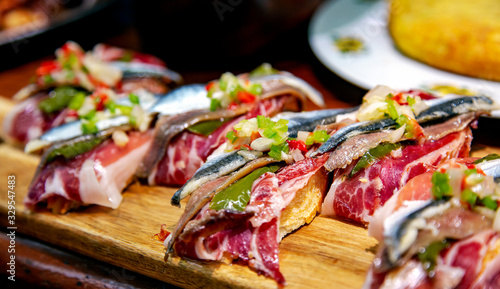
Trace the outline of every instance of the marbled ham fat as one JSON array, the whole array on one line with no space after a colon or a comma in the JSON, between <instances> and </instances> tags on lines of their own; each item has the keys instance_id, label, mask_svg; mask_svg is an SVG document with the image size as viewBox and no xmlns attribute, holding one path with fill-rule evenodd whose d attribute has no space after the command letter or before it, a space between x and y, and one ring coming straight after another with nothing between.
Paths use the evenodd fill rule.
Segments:
<instances>
[{"instance_id":1,"label":"marbled ham fat","mask_svg":"<svg viewBox=\"0 0 500 289\"><path fill-rule=\"evenodd\" d=\"M107 140L95 148L69 161L63 160L59 158L45 166L34 180L25 201L26 206L32 207L52 196L59 196L65 199L86 204L96 204L116 209L122 200L121 193L133 175L138 165L150 146L152 137L151 132L144 133L132 132L129 136L129 142L124 148L120 148L112 140Z\"/></svg>"},{"instance_id":2,"label":"marbled ham fat","mask_svg":"<svg viewBox=\"0 0 500 289\"><path fill-rule=\"evenodd\" d=\"M387 156L367 168L363 169L351 178L347 177L355 163L343 170L337 170L334 175L334 181L322 205L322 214L331 216L335 215L348 218L360 222L367 222L369 216L373 215L374 211L383 205L394 193L415 176L434 170L439 164L451 158L466 157L470 148L471 135L470 128L460 132L452 133L436 141L427 141L421 145L417 144L407 145L402 149L402 155L398 157Z\"/></svg>"},{"instance_id":3,"label":"marbled ham fat","mask_svg":"<svg viewBox=\"0 0 500 289\"><path fill-rule=\"evenodd\" d=\"M174 244L175 251L179 256L205 260L237 259L246 263L258 272L274 279L281 285L285 285L285 280L279 269L279 225L282 212L294 198L297 191L305 187L311 178L324 164L328 158L329 154L325 154L318 158L309 158L283 168L276 173L267 173L258 178L253 184L250 201L245 210L247 212L246 219L235 221L236 216L234 212L226 211L211 211L208 204L203 207L194 219L187 224L183 232ZM221 230L213 233L213 226L207 226L206 218L210 218L217 216L216 224ZM186 233L195 230L195 235Z\"/></svg>"},{"instance_id":4,"label":"marbled ham fat","mask_svg":"<svg viewBox=\"0 0 500 289\"><path fill-rule=\"evenodd\" d=\"M148 178L149 185L182 185L193 176L196 171L206 160L209 155L218 147L226 141L225 134L237 123L243 119L249 119L260 115L269 116L281 111L285 103L287 96L262 100L256 107L243 116L235 119L227 123L220 127L207 137L186 131L184 131L179 135L167 146L165 155Z\"/></svg>"}]
</instances>

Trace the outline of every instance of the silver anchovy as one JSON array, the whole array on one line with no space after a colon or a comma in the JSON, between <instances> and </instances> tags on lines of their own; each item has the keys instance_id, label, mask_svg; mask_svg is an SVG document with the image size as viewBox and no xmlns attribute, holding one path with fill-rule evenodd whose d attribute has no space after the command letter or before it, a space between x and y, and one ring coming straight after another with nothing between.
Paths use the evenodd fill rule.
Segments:
<instances>
[{"instance_id":1,"label":"silver anchovy","mask_svg":"<svg viewBox=\"0 0 500 289\"><path fill-rule=\"evenodd\" d=\"M207 92L204 85L200 84L190 84L175 89L162 96L160 96L158 100L148 111L151 113L157 113L161 115L170 115L183 113L194 110L203 109L210 109L210 100L207 96Z\"/></svg>"},{"instance_id":2,"label":"silver anchovy","mask_svg":"<svg viewBox=\"0 0 500 289\"><path fill-rule=\"evenodd\" d=\"M453 116L470 112L485 110L492 110L494 102L489 98L485 96L463 96L465 97L448 98L426 101L430 106L429 108L421 112L415 119L420 123Z\"/></svg>"},{"instance_id":3,"label":"silver anchovy","mask_svg":"<svg viewBox=\"0 0 500 289\"><path fill-rule=\"evenodd\" d=\"M314 152L310 155L313 157L327 152L333 149L343 142L349 138L359 135L372 132L379 131L390 128L395 128L397 124L394 120L388 118L379 120L358 122L344 127L335 132L329 139Z\"/></svg>"},{"instance_id":4,"label":"silver anchovy","mask_svg":"<svg viewBox=\"0 0 500 289\"><path fill-rule=\"evenodd\" d=\"M500 183L500 159L493 159L495 160L490 160L481 162L476 165L478 167L486 174L490 176L493 176L494 178L495 183Z\"/></svg>"},{"instance_id":5,"label":"silver anchovy","mask_svg":"<svg viewBox=\"0 0 500 289\"><path fill-rule=\"evenodd\" d=\"M416 120L421 123L443 119L465 113L486 110L492 110L494 102L490 98L481 96L468 97L460 97L435 100L428 102L431 106L416 116ZM310 155L313 156L330 151L347 139L354 136L396 127L396 122L389 118L379 120L360 122L349 125L339 130L333 135L317 150Z\"/></svg>"},{"instance_id":6,"label":"silver anchovy","mask_svg":"<svg viewBox=\"0 0 500 289\"><path fill-rule=\"evenodd\" d=\"M179 206L180 201L207 182L231 173L242 167L249 162L261 156L262 152L252 151L247 151L240 150L222 154L204 163L195 173L192 178L185 183L174 195L171 200L171 205Z\"/></svg>"},{"instance_id":7,"label":"silver anchovy","mask_svg":"<svg viewBox=\"0 0 500 289\"><path fill-rule=\"evenodd\" d=\"M273 121L277 121L280 119L284 119L288 120L288 129L289 137L296 138L299 131L313 131L318 125L322 125L334 123L339 119L339 116L346 115L356 111L360 108L358 107L352 107L354 108L338 109L329 109L312 111L300 112L285 112L278 114L272 118Z\"/></svg>"},{"instance_id":8,"label":"silver anchovy","mask_svg":"<svg viewBox=\"0 0 500 289\"><path fill-rule=\"evenodd\" d=\"M384 250L383 250L379 266L377 268L378 271L383 272L391 269L395 267L402 261L403 257L409 250L417 238L420 227L418 225L423 222L425 222L426 215L435 215L435 212L442 212L450 208L451 204L446 200L432 200L432 199L421 203L410 212L404 215L392 216L391 226L384 226Z\"/></svg>"},{"instance_id":9,"label":"silver anchovy","mask_svg":"<svg viewBox=\"0 0 500 289\"><path fill-rule=\"evenodd\" d=\"M324 107L325 103L322 94L308 83L302 79L293 75L293 74L284 72L286 73L273 74L264 76L254 77L248 78L253 82L257 82L261 83L273 81L279 81L290 86L295 88L299 90L308 98L315 104L320 107Z\"/></svg>"},{"instance_id":10,"label":"silver anchovy","mask_svg":"<svg viewBox=\"0 0 500 289\"><path fill-rule=\"evenodd\" d=\"M155 95L154 101L141 101L140 106L148 113L153 115L159 113L164 115L184 113L196 109L197 107L208 108L210 104L206 95L206 91L203 85L198 84L184 86L173 90L163 95ZM36 151L48 146L53 143L58 141L67 140L84 134L82 130L82 120L76 120L53 128L44 133L40 138L32 140L25 147L25 152L31 152ZM96 126L99 131L128 124L130 120L129 116L119 115L108 119L104 119L96 122ZM116 104L127 105L131 105L130 99L125 97L116 100Z\"/></svg>"},{"instance_id":11,"label":"silver anchovy","mask_svg":"<svg viewBox=\"0 0 500 289\"><path fill-rule=\"evenodd\" d=\"M114 61L109 63L112 66L121 70L123 74L123 78L148 77L153 77L157 78L170 80L176 83L182 83L182 78L180 74L167 68L151 64L132 62Z\"/></svg>"}]
</instances>

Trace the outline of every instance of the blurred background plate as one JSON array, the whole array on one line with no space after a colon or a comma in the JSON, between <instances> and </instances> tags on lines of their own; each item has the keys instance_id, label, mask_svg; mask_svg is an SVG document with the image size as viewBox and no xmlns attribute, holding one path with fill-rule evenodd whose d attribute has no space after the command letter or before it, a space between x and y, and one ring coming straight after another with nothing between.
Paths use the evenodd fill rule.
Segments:
<instances>
[{"instance_id":1,"label":"blurred background plate","mask_svg":"<svg viewBox=\"0 0 500 289\"><path fill-rule=\"evenodd\" d=\"M85 49L87 44L92 45L124 28L131 21L125 17L123 11L129 1L109 0L68 0L64 1L55 0L46 2L47 6L37 8L43 20L30 22L23 26L0 30L0 52L1 58L0 69L5 69L48 55L52 55L54 51L68 40L78 41ZM59 6L65 3L66 7Z\"/></svg>"},{"instance_id":2,"label":"blurred background plate","mask_svg":"<svg viewBox=\"0 0 500 289\"><path fill-rule=\"evenodd\" d=\"M465 88L500 100L500 83L456 74L433 68L405 56L398 51L394 45L387 29L387 2L383 0L336 0L326 2L317 10L312 19L309 28L309 43L313 52L320 61L332 71L349 82L366 89L370 89L379 84L384 84L396 89L421 88L427 88L437 85L445 85L460 88ZM360 45L352 45L342 52L336 44L336 40Z\"/></svg>"}]
</instances>

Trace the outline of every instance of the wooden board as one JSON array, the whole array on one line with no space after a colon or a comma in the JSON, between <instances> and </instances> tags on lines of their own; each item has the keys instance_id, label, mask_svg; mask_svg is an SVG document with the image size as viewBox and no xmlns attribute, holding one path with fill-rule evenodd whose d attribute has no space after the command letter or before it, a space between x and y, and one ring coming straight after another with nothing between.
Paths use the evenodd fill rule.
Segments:
<instances>
[{"instance_id":1,"label":"wooden board","mask_svg":"<svg viewBox=\"0 0 500 289\"><path fill-rule=\"evenodd\" d=\"M276 288L278 284L273 280L259 275L245 266L183 260L176 257L165 260L164 248L161 242L154 240L153 235L159 231L161 224L166 224L171 231L183 210L170 206L169 202L175 188L148 187L134 184L126 190L122 205L115 210L94 206L64 215L55 215L49 212L31 213L21 203L26 194L27 188L38 162L38 157L26 155L19 149L3 144L0 147L0 158L2 162L0 169L0 223L5 227L10 227L7 223L7 177L14 174L16 181L16 223L17 231L88 256L170 283L187 288ZM375 240L368 237L364 228L329 218L318 217L311 224L284 238L280 246L280 262L281 270L287 281L287 288L360 288L373 257L367 250L376 244Z\"/></svg>"},{"instance_id":2,"label":"wooden board","mask_svg":"<svg viewBox=\"0 0 500 289\"><path fill-rule=\"evenodd\" d=\"M26 210L22 202L26 194L28 186L39 160L36 156L27 155L17 148L4 144L0 144L0 224L5 227L9 227L7 202L8 176L15 176L16 188L15 225L17 231L88 256L170 283L187 288L277 288L274 280L259 275L245 266L193 261L172 257L166 259L162 243L152 238L164 223L171 231L183 210L169 205L169 201L176 188L147 187L136 183L130 186L124 194L124 200L120 207L114 210L97 206L93 206L63 215L55 215L49 212L31 212ZM284 238L280 246L280 267L287 281L287 288L361 288L374 255L369 251L377 242L368 236L366 230L362 227L334 219L319 216L310 224ZM500 152L499 148L476 147L473 155L482 156L492 152Z\"/></svg>"}]
</instances>

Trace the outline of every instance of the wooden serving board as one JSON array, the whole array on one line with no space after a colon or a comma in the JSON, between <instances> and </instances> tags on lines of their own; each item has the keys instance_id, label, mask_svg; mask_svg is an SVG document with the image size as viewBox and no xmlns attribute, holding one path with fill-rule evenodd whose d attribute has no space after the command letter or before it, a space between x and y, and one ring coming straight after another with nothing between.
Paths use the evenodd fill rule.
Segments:
<instances>
[{"instance_id":1,"label":"wooden serving board","mask_svg":"<svg viewBox=\"0 0 500 289\"><path fill-rule=\"evenodd\" d=\"M97 206L92 206L63 215L55 215L47 211L29 212L22 203L40 157L25 154L21 149L5 144L0 144L0 222L4 228L13 226L8 224L8 176L15 176L15 223L16 231L94 258L176 285L187 288L278 288L277 284L274 280L260 276L246 266L184 260L177 257L165 258L164 245L153 237L164 223L171 232L183 209L171 206L169 202L176 188L149 187L134 183L125 191L123 202L119 208L114 210ZM365 228L335 219L318 216L312 223L285 237L280 245L280 268L287 282L286 288L360 288L364 282L366 273L374 257L369 249L376 245L375 239L368 237ZM492 152L500 152L499 148L475 147L474 156L482 156Z\"/></svg>"}]
</instances>

